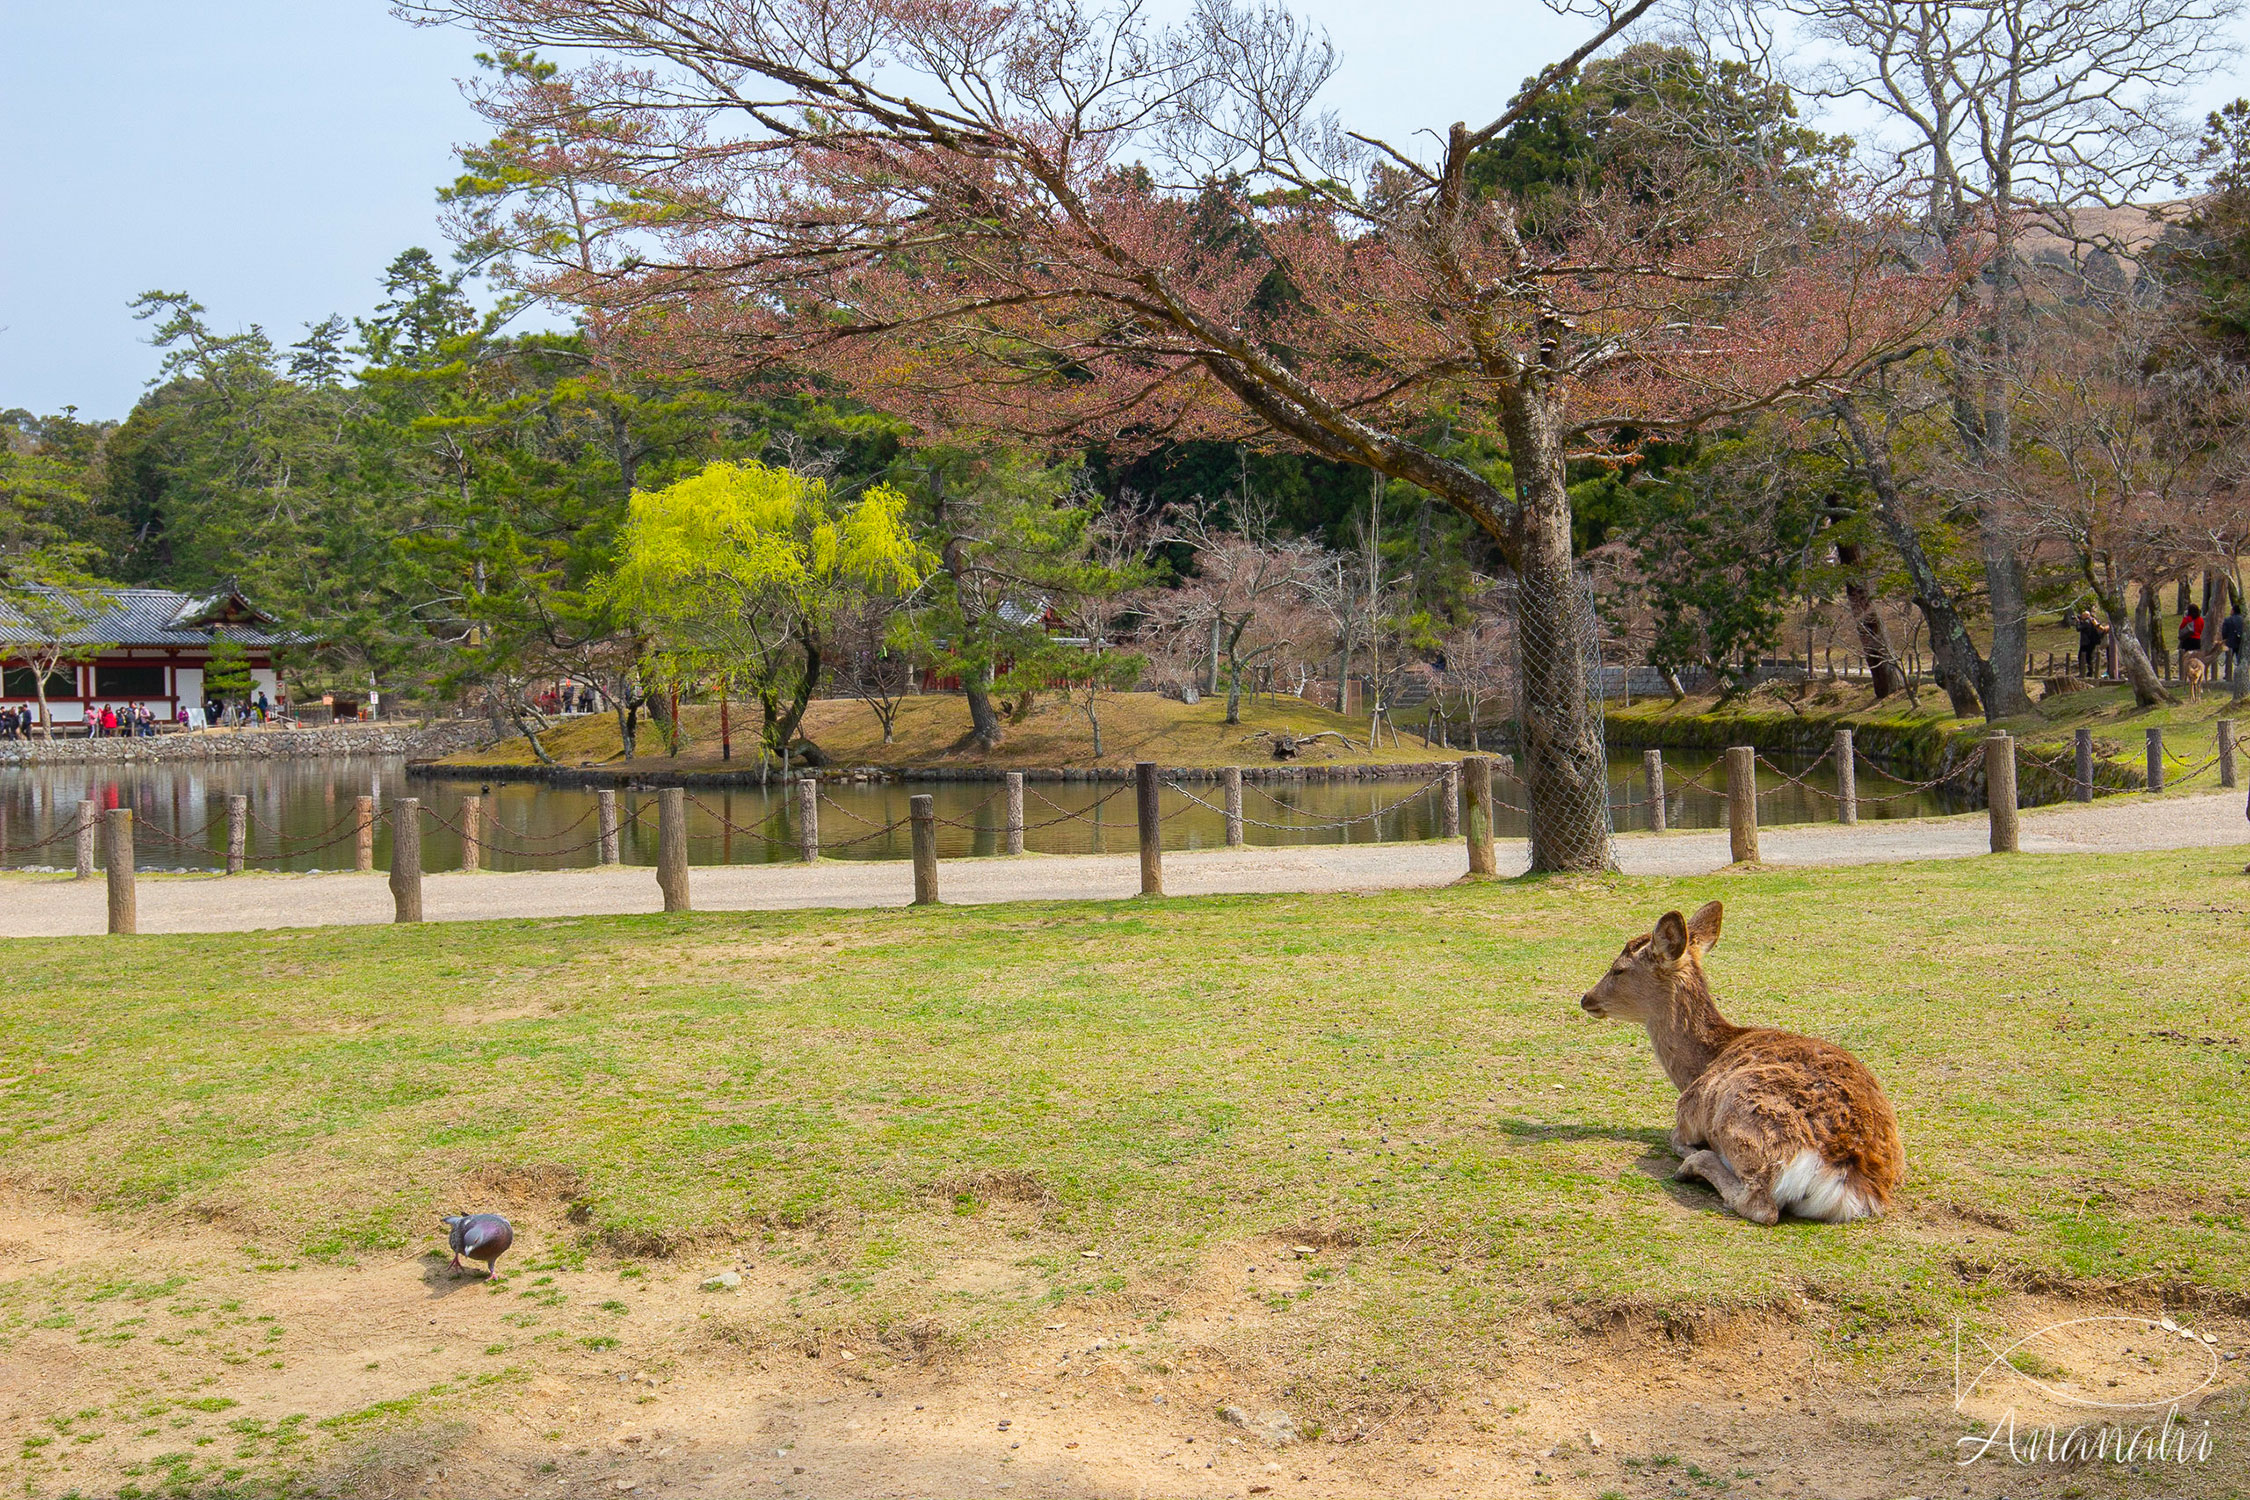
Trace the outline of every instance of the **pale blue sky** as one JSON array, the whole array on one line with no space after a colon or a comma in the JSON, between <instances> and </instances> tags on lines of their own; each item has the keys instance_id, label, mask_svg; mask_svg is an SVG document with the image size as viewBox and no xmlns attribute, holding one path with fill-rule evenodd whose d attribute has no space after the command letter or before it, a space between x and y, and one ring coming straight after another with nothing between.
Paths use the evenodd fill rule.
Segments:
<instances>
[{"instance_id":1,"label":"pale blue sky","mask_svg":"<svg viewBox=\"0 0 2250 1500\"><path fill-rule=\"evenodd\" d=\"M473 70L474 40L458 32L419 30L391 17L384 0L0 0L0 391L0 405L44 412L75 404L83 417L124 416L154 370L155 357L125 305L144 289L188 290L224 329L260 322L284 344L329 312L364 313L375 299L382 266L410 243L440 249L433 190L453 173L452 145L480 132L455 83ZM1523 77L1583 33L1533 0L1305 0L1296 7L1329 29L1345 57L1327 102L1355 126L1395 137L1462 118L1487 119ZM2235 78L2213 78L2210 103L2243 91Z\"/></svg>"}]
</instances>

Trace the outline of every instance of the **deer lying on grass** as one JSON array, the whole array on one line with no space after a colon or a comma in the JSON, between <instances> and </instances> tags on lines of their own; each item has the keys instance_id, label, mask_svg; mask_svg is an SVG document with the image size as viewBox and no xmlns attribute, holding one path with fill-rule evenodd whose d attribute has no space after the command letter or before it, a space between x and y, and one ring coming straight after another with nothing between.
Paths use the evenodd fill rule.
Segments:
<instances>
[{"instance_id":1,"label":"deer lying on grass","mask_svg":"<svg viewBox=\"0 0 2250 1500\"><path fill-rule=\"evenodd\" d=\"M1723 1019L1714 1004L1700 961L1719 938L1724 908L1714 900L1685 920L1677 911L1665 913L1650 934L1632 940L1581 1004L1593 1016L1645 1024L1661 1066L1681 1092L1670 1145L1683 1158L1677 1175L1707 1181L1732 1212L1760 1224L1774 1224L1784 1212L1833 1223L1881 1214L1903 1177L1904 1153L1896 1118L1875 1077L1853 1054L1828 1042L1780 1030L1738 1027Z\"/></svg>"}]
</instances>

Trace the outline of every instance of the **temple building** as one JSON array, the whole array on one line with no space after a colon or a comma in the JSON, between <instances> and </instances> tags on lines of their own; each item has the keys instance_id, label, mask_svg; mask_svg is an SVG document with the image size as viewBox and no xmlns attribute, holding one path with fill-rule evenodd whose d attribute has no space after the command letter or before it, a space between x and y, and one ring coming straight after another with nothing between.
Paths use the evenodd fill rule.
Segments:
<instances>
[{"instance_id":1,"label":"temple building","mask_svg":"<svg viewBox=\"0 0 2250 1500\"><path fill-rule=\"evenodd\" d=\"M82 724L108 706L148 705L160 723L176 723L176 710L185 705L189 726L205 726L204 673L215 637L222 633L242 648L252 681L250 699L263 692L270 703L282 697L273 655L276 647L305 644L308 638L287 631L232 587L201 595L151 588L110 588L76 591L85 599L78 618L58 639L82 648L77 661L64 664L48 676L47 708L56 726ZM37 715L39 690L22 652L49 639L21 612L0 601L0 707L12 709L27 703Z\"/></svg>"}]
</instances>

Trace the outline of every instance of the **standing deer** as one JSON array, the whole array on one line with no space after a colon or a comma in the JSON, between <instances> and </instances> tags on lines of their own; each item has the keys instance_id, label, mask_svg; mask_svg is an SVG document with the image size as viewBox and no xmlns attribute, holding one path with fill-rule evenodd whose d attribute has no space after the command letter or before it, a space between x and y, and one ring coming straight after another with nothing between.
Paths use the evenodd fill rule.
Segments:
<instances>
[{"instance_id":1,"label":"standing deer","mask_svg":"<svg viewBox=\"0 0 2250 1500\"><path fill-rule=\"evenodd\" d=\"M1594 1016L1645 1024L1661 1067L1681 1092L1670 1146L1683 1159L1677 1175L1707 1181L1733 1213L1761 1224L1775 1224L1784 1212L1835 1223L1882 1213L1903 1177L1904 1153L1896 1117L1877 1080L1853 1054L1829 1042L1780 1030L1732 1026L1716 1009L1701 962L1719 939L1724 907L1714 900L1684 920L1678 911L1665 913L1649 934L1631 939L1602 980L1582 998L1582 1007Z\"/></svg>"}]
</instances>

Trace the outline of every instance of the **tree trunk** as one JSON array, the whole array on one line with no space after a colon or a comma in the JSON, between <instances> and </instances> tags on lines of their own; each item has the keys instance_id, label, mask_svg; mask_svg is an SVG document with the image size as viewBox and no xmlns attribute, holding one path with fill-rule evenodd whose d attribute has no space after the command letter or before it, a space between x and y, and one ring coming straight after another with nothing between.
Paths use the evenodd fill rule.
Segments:
<instances>
[{"instance_id":1,"label":"tree trunk","mask_svg":"<svg viewBox=\"0 0 2250 1500\"><path fill-rule=\"evenodd\" d=\"M990 697L990 666L979 666L963 679L963 689L972 721L972 738L978 749L987 752L998 748L1004 737L1001 722Z\"/></svg>"},{"instance_id":2,"label":"tree trunk","mask_svg":"<svg viewBox=\"0 0 2250 1500\"><path fill-rule=\"evenodd\" d=\"M1241 655L1241 641L1254 616L1246 610L1224 637L1223 656L1227 668L1228 690L1224 723L1239 727L1246 665ZM1215 634L1213 644L1216 649L1221 647L1220 640Z\"/></svg>"},{"instance_id":3,"label":"tree trunk","mask_svg":"<svg viewBox=\"0 0 2250 1500\"><path fill-rule=\"evenodd\" d=\"M1862 655L1869 668L1874 694L1878 701L1904 689L1905 676L1878 606L1860 571L1863 556L1857 543L1839 543L1835 549L1838 563L1848 574L1845 591Z\"/></svg>"},{"instance_id":4,"label":"tree trunk","mask_svg":"<svg viewBox=\"0 0 2250 1500\"><path fill-rule=\"evenodd\" d=\"M2113 608L2104 603L2112 622L2112 640L2122 642L2118 653L2120 670L2133 689L2137 706L2145 708L2178 701L2166 688L2139 636L2130 629L2127 615L2121 598Z\"/></svg>"},{"instance_id":5,"label":"tree trunk","mask_svg":"<svg viewBox=\"0 0 2250 1500\"><path fill-rule=\"evenodd\" d=\"M2176 701L2163 685L2149 657L2127 605L2126 585L2119 585L2113 590L2105 590L2089 556L2080 554L2081 571L2111 622L2109 640L2120 670L2133 689L2137 705L2144 708ZM2145 586L2141 598L2141 609L2145 611L2151 599Z\"/></svg>"},{"instance_id":6,"label":"tree trunk","mask_svg":"<svg viewBox=\"0 0 2250 1500\"><path fill-rule=\"evenodd\" d=\"M512 692L509 699L511 716L518 732L525 739L539 763L549 766L557 764L540 742L538 735L550 726L515 699Z\"/></svg>"},{"instance_id":7,"label":"tree trunk","mask_svg":"<svg viewBox=\"0 0 2250 1500\"><path fill-rule=\"evenodd\" d=\"M972 721L972 739L977 748L988 753L1001 745L1004 733L990 698L991 664L987 662L976 666L963 675L963 688ZM974 626L968 611L965 582L969 569L965 540L957 535L948 535L940 548L940 564L954 582L956 600L960 603L964 624ZM942 521L944 512L941 498L938 512Z\"/></svg>"},{"instance_id":8,"label":"tree trunk","mask_svg":"<svg viewBox=\"0 0 2250 1500\"><path fill-rule=\"evenodd\" d=\"M2023 559L2010 538L1993 519L1980 518L1980 537L1993 622L1993 639L1990 654L1980 666L1978 681L1988 721L2031 712L2032 705L2025 683L2028 654L2028 610Z\"/></svg>"},{"instance_id":9,"label":"tree trunk","mask_svg":"<svg viewBox=\"0 0 2250 1500\"><path fill-rule=\"evenodd\" d=\"M1878 444L1855 403L1840 400L1834 409L1849 430L1877 497L1876 518L1900 556L1914 590L1914 601L1928 626L1935 675L1948 695L1955 717L1973 717L1981 711L1978 681L1985 667L1904 509L1886 449Z\"/></svg>"},{"instance_id":10,"label":"tree trunk","mask_svg":"<svg viewBox=\"0 0 2250 1500\"><path fill-rule=\"evenodd\" d=\"M626 694L621 693L612 697L612 707L619 723L622 758L629 762L635 758L637 751L637 704L630 701Z\"/></svg>"},{"instance_id":11,"label":"tree trunk","mask_svg":"<svg viewBox=\"0 0 2250 1500\"><path fill-rule=\"evenodd\" d=\"M1611 867L1605 749L1593 703L1579 582L1573 570L1570 499L1565 481L1565 444L1557 414L1545 392L1533 388L1506 393L1501 415L1520 496L1513 538L1517 576L1518 645L1522 668L1522 775L1529 792L1532 871L1595 873Z\"/></svg>"},{"instance_id":12,"label":"tree trunk","mask_svg":"<svg viewBox=\"0 0 2250 1500\"><path fill-rule=\"evenodd\" d=\"M799 643L805 658L804 671L786 708L782 709L777 718L768 718L783 750L796 738L823 665L823 652L817 639L805 638Z\"/></svg>"}]
</instances>

